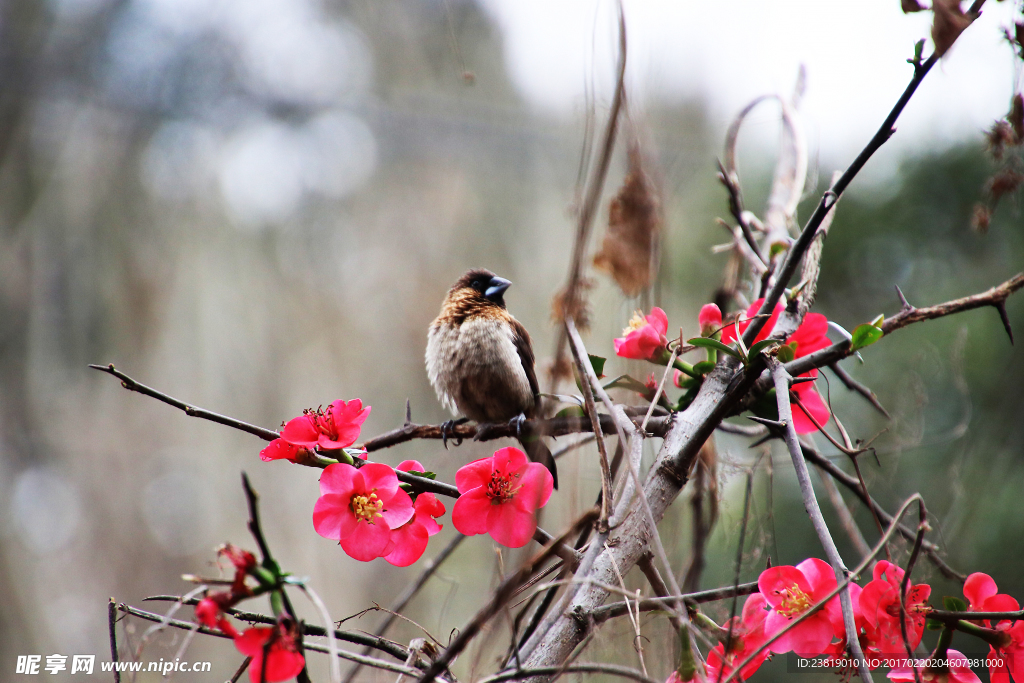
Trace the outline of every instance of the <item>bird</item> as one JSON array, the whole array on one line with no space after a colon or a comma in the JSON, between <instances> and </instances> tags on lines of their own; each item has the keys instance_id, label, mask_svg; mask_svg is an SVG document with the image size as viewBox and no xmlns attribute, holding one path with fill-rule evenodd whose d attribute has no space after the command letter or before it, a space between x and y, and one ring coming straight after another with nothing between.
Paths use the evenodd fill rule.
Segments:
<instances>
[{"instance_id":1,"label":"bird","mask_svg":"<svg viewBox=\"0 0 1024 683\"><path fill-rule=\"evenodd\" d=\"M540 402L534 355L529 332L507 310L503 295L513 283L485 269L472 269L463 275L448 291L438 315L429 327L425 359L428 378L442 404L455 415L462 414L465 418L442 425L442 437L455 424L471 420L480 423L508 423L514 426L528 456L548 468L557 489L557 474L554 459L549 449L536 437L524 439L521 434L522 422L538 414Z\"/></svg>"}]
</instances>

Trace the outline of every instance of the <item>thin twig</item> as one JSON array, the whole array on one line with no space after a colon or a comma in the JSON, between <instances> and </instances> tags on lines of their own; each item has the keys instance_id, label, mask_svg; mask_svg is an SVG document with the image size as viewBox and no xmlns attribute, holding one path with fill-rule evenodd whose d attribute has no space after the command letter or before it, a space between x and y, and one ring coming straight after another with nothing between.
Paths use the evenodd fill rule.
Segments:
<instances>
[{"instance_id":1,"label":"thin twig","mask_svg":"<svg viewBox=\"0 0 1024 683\"><path fill-rule=\"evenodd\" d=\"M115 663L119 661L118 645L116 635L116 622L117 606L113 597L109 599L108 608L108 623L109 639L111 655L111 661ZM115 683L120 683L120 670L114 666L114 679Z\"/></svg>"},{"instance_id":2,"label":"thin twig","mask_svg":"<svg viewBox=\"0 0 1024 683\"><path fill-rule=\"evenodd\" d=\"M785 442L789 449L803 498L804 505L836 576L837 583L845 579L847 570L831 536L818 505L793 420L789 397L791 379L784 367L773 357L769 357L766 361L775 381L776 395L780 421L785 423ZM872 683L872 678L859 642L850 592L848 590L840 593L840 601L846 633L848 634L847 643L852 655L857 661L858 674L865 683Z\"/></svg>"},{"instance_id":3,"label":"thin twig","mask_svg":"<svg viewBox=\"0 0 1024 683\"><path fill-rule=\"evenodd\" d=\"M900 619L901 633L909 661L915 657L908 636L907 622L909 618L906 606L906 598L912 572L921 548L925 533L930 529L927 519L927 512L923 499L919 503L919 519L917 536L900 585ZM913 667L916 683L921 683L921 676L917 666Z\"/></svg>"},{"instance_id":4,"label":"thin twig","mask_svg":"<svg viewBox=\"0 0 1024 683\"><path fill-rule=\"evenodd\" d=\"M476 683L498 683L509 680L517 680L534 676L548 676L561 673L594 673L605 674L627 678L643 683L659 683L640 672L627 667L611 664L582 663L559 667L542 667L501 672L492 676L480 679Z\"/></svg>"},{"instance_id":5,"label":"thin twig","mask_svg":"<svg viewBox=\"0 0 1024 683\"><path fill-rule=\"evenodd\" d=\"M252 434L270 442L280 436L277 432L247 423L243 421L196 407L136 381L119 370L111 363L107 365L90 364L89 367L106 373L118 378L125 389L151 397L181 410L190 416L208 420Z\"/></svg>"}]
</instances>

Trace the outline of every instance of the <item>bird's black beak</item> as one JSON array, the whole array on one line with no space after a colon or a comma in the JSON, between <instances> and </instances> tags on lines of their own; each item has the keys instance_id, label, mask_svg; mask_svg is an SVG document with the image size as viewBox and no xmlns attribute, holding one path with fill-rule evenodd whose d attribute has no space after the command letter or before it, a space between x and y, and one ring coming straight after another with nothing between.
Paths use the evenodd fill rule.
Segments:
<instances>
[{"instance_id":1,"label":"bird's black beak","mask_svg":"<svg viewBox=\"0 0 1024 683\"><path fill-rule=\"evenodd\" d=\"M503 299L503 294L512 284L509 280L496 276L492 277L484 293L486 298L497 303L501 303Z\"/></svg>"}]
</instances>

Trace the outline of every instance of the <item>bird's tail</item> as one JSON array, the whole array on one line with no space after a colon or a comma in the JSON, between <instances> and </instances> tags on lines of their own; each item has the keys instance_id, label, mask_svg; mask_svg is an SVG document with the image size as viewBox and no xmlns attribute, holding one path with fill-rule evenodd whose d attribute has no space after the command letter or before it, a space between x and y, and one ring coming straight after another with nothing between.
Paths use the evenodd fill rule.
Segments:
<instances>
[{"instance_id":1,"label":"bird's tail","mask_svg":"<svg viewBox=\"0 0 1024 683\"><path fill-rule=\"evenodd\" d=\"M531 461L539 463L545 466L552 475L554 488L558 489L558 479L556 465L554 458L551 452L539 437L531 437L523 440L522 444L525 451Z\"/></svg>"}]
</instances>

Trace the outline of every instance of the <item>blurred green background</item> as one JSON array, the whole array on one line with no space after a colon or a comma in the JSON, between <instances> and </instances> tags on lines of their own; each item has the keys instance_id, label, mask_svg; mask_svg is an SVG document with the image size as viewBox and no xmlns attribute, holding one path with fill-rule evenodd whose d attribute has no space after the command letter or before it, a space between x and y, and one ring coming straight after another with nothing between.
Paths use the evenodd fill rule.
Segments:
<instances>
[{"instance_id":1,"label":"blurred green background","mask_svg":"<svg viewBox=\"0 0 1024 683\"><path fill-rule=\"evenodd\" d=\"M90 653L107 658L106 599L140 605L147 595L187 592L181 573L216 575L213 547L225 541L252 548L238 474L245 470L260 493L267 539L287 570L309 577L337 620L391 600L420 569L357 563L311 529L317 470L258 460L261 441L130 393L86 364L108 363L182 400L270 428L316 405L358 397L374 407L362 433L368 437L402 424L406 397L417 423L446 420L422 370L425 333L448 286L467 268L483 265L512 280L508 307L531 331L542 372L553 355L550 298L564 281L573 232L578 168L589 113L602 123L606 100L566 120L545 115L526 104L506 76L500 30L478 5L466 1L270 3L233 15L225 4L9 0L0 9L0 680L12 673L17 654ZM862 459L870 490L890 511L915 490L926 495L935 540L960 572L986 571L1004 591L1024 599L1024 422L1024 363L1006 338L994 309L905 328L843 365L874 389L894 418L888 423L829 376L833 405L855 438L877 437L878 459ZM1003 201L986 235L970 230L970 212L992 170L978 130L968 145L932 139L913 156L880 155L882 182L858 181L843 200L826 246L817 309L847 328L899 309L894 284L919 306L979 292L1010 277L1024 265L1022 220L1014 201ZM710 246L727 240L713 218L727 215L726 196L713 177L725 124L700 101L650 98L630 115L662 187L665 213L662 267L655 296L673 325L696 334L696 312L719 285L726 256L709 256ZM758 470L741 578L753 580L766 561L789 565L821 552L803 512L786 452L772 450ZM467 540L406 613L442 640L467 620L496 581L498 560L489 538ZM733 437L719 439L721 516L711 539L703 588L730 583L742 512L743 473L762 452ZM563 483L542 523L552 531L587 507L600 487L592 449L584 449L561 464ZM605 356L636 306L598 274L589 350ZM473 443L448 450L424 441L379 453L386 463L416 458L451 482L459 465L494 449ZM163 632L142 642L148 623L130 620L118 635L147 660L173 657L184 634ZM619 622L604 627L584 658L635 664L630 626ZM673 669L672 638L663 616L645 617L650 674L661 679ZM688 490L660 527L671 555L684 567L690 548ZM187 658L214 661L214 678L229 678L241 659L228 642L197 637ZM761 211L771 160L755 150L745 160L748 206ZM455 671L487 673L507 636L498 623L484 648L464 653ZM622 151L615 158L595 232L607 221L606 203L626 171ZM923 560L914 575L933 582L933 596L960 593ZM607 372L645 377L650 368L613 359ZM452 535L449 515L426 555L435 554ZM823 502L848 564L858 560ZM870 516L852 505L868 542L877 539ZM1009 301L1009 320L1024 330L1024 302ZM760 680L785 676L784 657L758 674ZM370 614L345 625L372 631L382 615ZM404 643L421 633L401 623L391 635ZM327 675L323 657L313 656L314 678ZM980 655L981 648L958 637L953 646ZM820 166L817 193L833 169ZM525 551L501 558L511 567Z\"/></svg>"}]
</instances>

